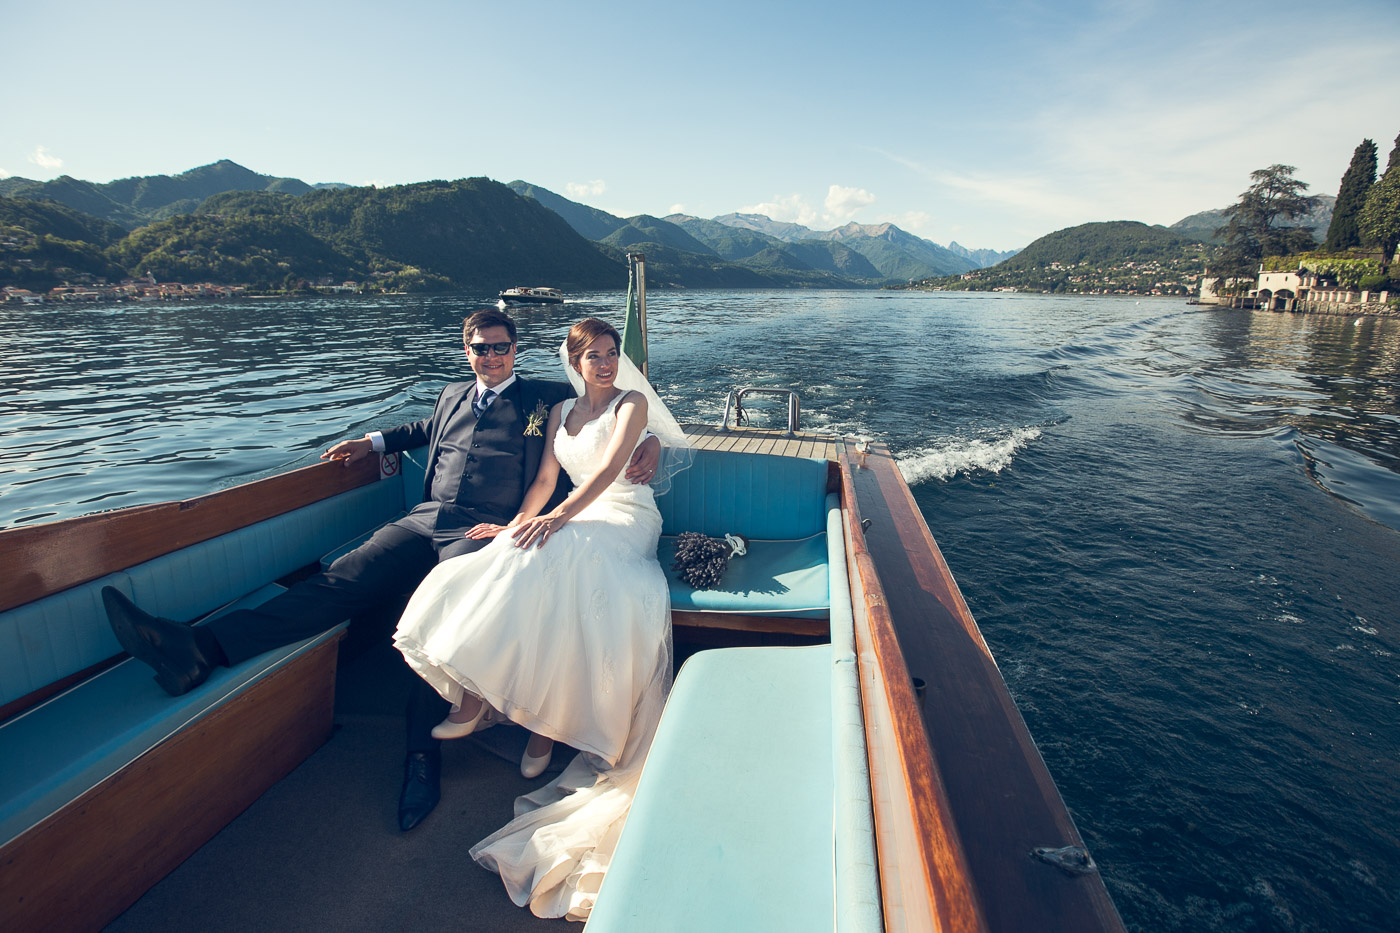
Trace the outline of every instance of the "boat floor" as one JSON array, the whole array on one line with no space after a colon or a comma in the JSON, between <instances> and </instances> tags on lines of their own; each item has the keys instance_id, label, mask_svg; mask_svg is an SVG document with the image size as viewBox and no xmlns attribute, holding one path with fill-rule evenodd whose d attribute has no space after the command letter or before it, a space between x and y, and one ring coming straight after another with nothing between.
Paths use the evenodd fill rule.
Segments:
<instances>
[{"instance_id":1,"label":"boat floor","mask_svg":"<svg viewBox=\"0 0 1400 933\"><path fill-rule=\"evenodd\" d=\"M445 743L441 803L422 824L405 834L397 826L397 806L404 756L404 711L411 675L387 641L344 664L338 680L334 731L327 743L107 927L108 931L231 933L249 930L466 930L515 931L567 929L565 920L542 920L512 903L497 875L476 865L467 854L470 846L511 819L514 798L543 782L524 780L517 769L525 733L513 727L494 727L471 739ZM557 750L555 764L567 763L566 749Z\"/></svg>"}]
</instances>

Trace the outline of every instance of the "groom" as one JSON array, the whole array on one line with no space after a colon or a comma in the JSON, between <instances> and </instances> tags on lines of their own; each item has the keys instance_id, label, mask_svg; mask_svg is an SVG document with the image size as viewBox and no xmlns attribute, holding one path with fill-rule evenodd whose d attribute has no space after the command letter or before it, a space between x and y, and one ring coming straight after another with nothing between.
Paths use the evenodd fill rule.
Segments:
<instances>
[{"instance_id":1,"label":"groom","mask_svg":"<svg viewBox=\"0 0 1400 933\"><path fill-rule=\"evenodd\" d=\"M397 452L428 445L423 501L402 518L377 530L367 542L335 561L326 572L312 575L255 609L234 611L196 627L148 615L111 586L102 590L109 621L124 650L156 670L156 680L171 695L180 696L202 683L215 666L232 666L264 652L323 632L366 608L407 596L439 561L483 548L490 539L466 539L463 532L481 522L507 524L517 513L523 497L536 475L545 444L538 415L574 393L568 384L516 377L513 370L517 351L515 322L500 310L488 309L472 313L463 324L464 347L476 381L447 384L440 394L430 418L338 443L321 457L350 464L378 451ZM440 743L429 735L431 728L447 714L448 703L416 677L407 712L407 759L399 810L401 830L411 830L431 812L440 798ZM640 447L626 473L633 482L649 482L659 458L660 443L653 437ZM550 507L568 493L563 477Z\"/></svg>"}]
</instances>

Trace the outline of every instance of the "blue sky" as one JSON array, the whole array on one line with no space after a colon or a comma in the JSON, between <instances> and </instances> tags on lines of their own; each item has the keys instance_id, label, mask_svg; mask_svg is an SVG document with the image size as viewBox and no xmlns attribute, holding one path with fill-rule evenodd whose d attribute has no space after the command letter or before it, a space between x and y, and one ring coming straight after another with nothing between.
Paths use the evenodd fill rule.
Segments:
<instances>
[{"instance_id":1,"label":"blue sky","mask_svg":"<svg viewBox=\"0 0 1400 933\"><path fill-rule=\"evenodd\" d=\"M1010 250L1053 230L1091 221L1127 219L1163 224L1234 201L1256 167L1291 163L1315 193L1334 194L1356 144L1370 136L1385 158L1399 129L1400 15L1397 0L1332 0L1328 4L1249 0L1008 0L1004 2L661 2L646 4L509 0L446 2L219 2L0 0L5 80L0 106L0 174L47 179L63 174L98 182L135 175L176 173L226 157L264 174L357 184L390 184L470 176L525 180L618 215L751 211L825 230L840 224L890 222L939 243Z\"/></svg>"}]
</instances>

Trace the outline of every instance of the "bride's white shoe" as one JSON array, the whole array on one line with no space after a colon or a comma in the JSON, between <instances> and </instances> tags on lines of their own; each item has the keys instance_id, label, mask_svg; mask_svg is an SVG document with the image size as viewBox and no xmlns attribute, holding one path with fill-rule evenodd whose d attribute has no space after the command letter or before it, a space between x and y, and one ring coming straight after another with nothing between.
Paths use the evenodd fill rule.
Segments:
<instances>
[{"instance_id":1,"label":"bride's white shoe","mask_svg":"<svg viewBox=\"0 0 1400 933\"><path fill-rule=\"evenodd\" d=\"M453 721L450 716L432 728L431 733L432 738L443 740L466 737L474 732L484 716L488 707L484 701L480 701L479 710L471 720L460 722Z\"/></svg>"},{"instance_id":2,"label":"bride's white shoe","mask_svg":"<svg viewBox=\"0 0 1400 933\"><path fill-rule=\"evenodd\" d=\"M542 774L552 759L553 743L551 740L544 753L538 757L532 756L529 751L528 741L521 762L521 775L528 779L533 779Z\"/></svg>"}]
</instances>

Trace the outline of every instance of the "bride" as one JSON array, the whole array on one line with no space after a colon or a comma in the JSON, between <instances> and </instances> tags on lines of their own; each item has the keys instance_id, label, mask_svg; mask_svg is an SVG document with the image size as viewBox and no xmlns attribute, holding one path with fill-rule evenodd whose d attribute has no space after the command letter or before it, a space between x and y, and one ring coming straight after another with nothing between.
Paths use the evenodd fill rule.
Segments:
<instances>
[{"instance_id":1,"label":"bride","mask_svg":"<svg viewBox=\"0 0 1400 933\"><path fill-rule=\"evenodd\" d=\"M579 394L549 411L543 460L518 514L508 525L477 525L467 536L496 539L480 551L441 562L415 591L398 626L394 643L417 672L453 705L453 711L432 733L440 739L467 736L487 717L510 719L532 733L520 768L526 777L537 777L549 762L554 740L581 751L556 780L516 801L516 818L471 849L473 859L500 874L514 902L541 916L586 919L619 833L671 683L670 607L666 580L655 554L662 523L652 492L687 462L684 434L641 374L620 352L618 331L598 318L587 318L574 325L560 351L566 371ZM650 486L629 483L622 472L647 427L667 444L667 472ZM541 515L563 466L575 488L558 507Z\"/></svg>"}]
</instances>

